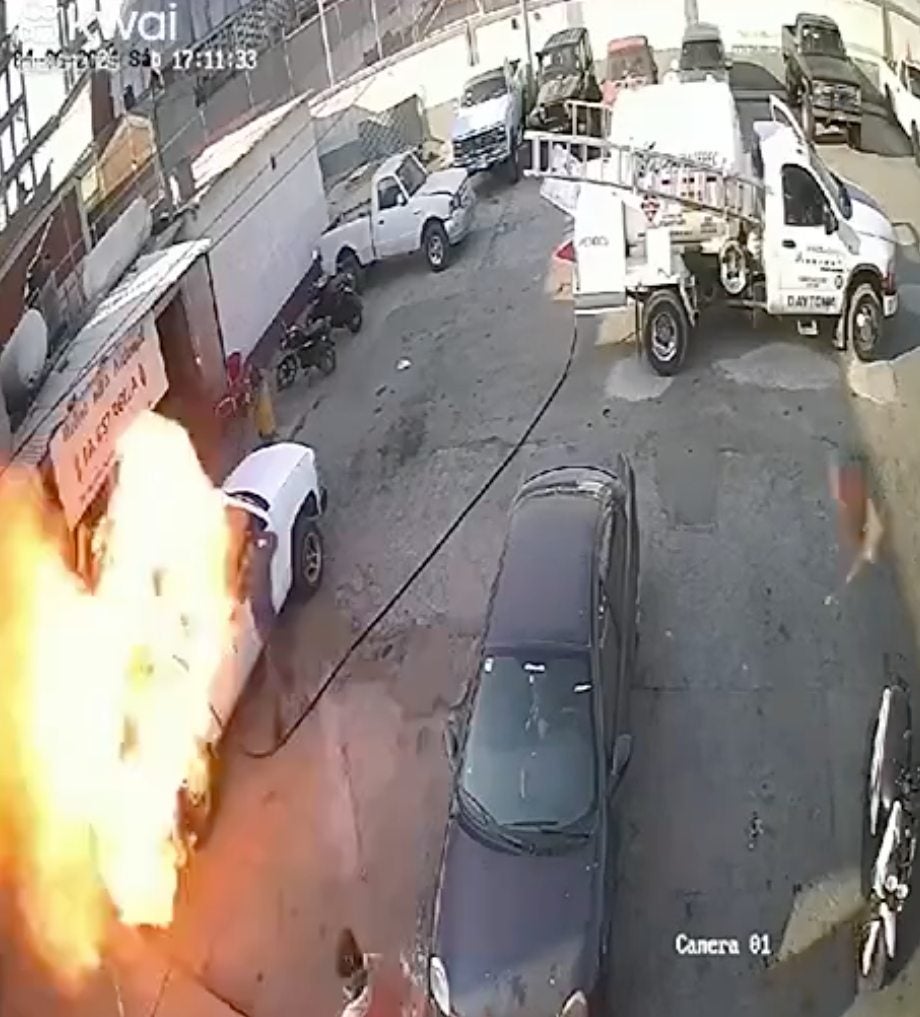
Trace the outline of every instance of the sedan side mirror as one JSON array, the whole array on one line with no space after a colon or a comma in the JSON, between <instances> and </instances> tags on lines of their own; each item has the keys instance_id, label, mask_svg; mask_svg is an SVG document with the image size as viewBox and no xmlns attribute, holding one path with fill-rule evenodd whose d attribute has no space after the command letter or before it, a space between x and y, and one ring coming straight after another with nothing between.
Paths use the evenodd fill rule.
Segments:
<instances>
[{"instance_id":1,"label":"sedan side mirror","mask_svg":"<svg viewBox=\"0 0 920 1017\"><path fill-rule=\"evenodd\" d=\"M823 223L826 235L830 235L837 231L838 225L837 219L833 212L829 207L825 206L823 213Z\"/></svg>"},{"instance_id":2,"label":"sedan side mirror","mask_svg":"<svg viewBox=\"0 0 920 1017\"><path fill-rule=\"evenodd\" d=\"M456 767L459 757L460 742L459 733L459 726L455 715L450 715L445 724L444 733L445 752L452 769Z\"/></svg>"},{"instance_id":3,"label":"sedan side mirror","mask_svg":"<svg viewBox=\"0 0 920 1017\"><path fill-rule=\"evenodd\" d=\"M631 758L632 736L628 734L623 734L617 737L612 754L609 776L608 790L612 792L618 785L624 776Z\"/></svg>"}]
</instances>

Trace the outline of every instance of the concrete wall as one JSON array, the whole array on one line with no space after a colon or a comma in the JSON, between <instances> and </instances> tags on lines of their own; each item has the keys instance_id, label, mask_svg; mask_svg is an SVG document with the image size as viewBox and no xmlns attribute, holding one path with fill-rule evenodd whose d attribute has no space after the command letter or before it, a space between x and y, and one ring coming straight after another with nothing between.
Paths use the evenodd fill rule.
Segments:
<instances>
[{"instance_id":1,"label":"concrete wall","mask_svg":"<svg viewBox=\"0 0 920 1017\"><path fill-rule=\"evenodd\" d=\"M215 244L209 256L226 354L239 351L247 358L303 276L322 232L328 222L328 212L315 142L315 130L306 102L299 105L204 193L197 210L184 225L185 238L211 237Z\"/></svg>"}]
</instances>

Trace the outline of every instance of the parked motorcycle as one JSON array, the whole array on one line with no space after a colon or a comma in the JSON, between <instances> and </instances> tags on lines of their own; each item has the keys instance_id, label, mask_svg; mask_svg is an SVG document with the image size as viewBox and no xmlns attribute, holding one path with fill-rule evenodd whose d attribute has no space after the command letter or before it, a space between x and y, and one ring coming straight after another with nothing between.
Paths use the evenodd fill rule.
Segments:
<instances>
[{"instance_id":1,"label":"parked motorcycle","mask_svg":"<svg viewBox=\"0 0 920 1017\"><path fill-rule=\"evenodd\" d=\"M318 318L305 326L293 325L287 327L281 342L282 357L276 368L276 382L279 390L290 387L301 372L308 373L314 369L318 370L324 375L329 375L335 370L337 361L335 346L331 336L331 323L329 318Z\"/></svg>"},{"instance_id":2,"label":"parked motorcycle","mask_svg":"<svg viewBox=\"0 0 920 1017\"><path fill-rule=\"evenodd\" d=\"M872 735L866 794L866 804L871 863L869 867L868 908L858 930L857 982L860 992L876 991L884 986L889 963L895 958L897 921L909 895L916 845L915 808L920 782L912 760L912 718L908 691L899 684L884 688Z\"/></svg>"},{"instance_id":3,"label":"parked motorcycle","mask_svg":"<svg viewBox=\"0 0 920 1017\"><path fill-rule=\"evenodd\" d=\"M312 278L312 300L308 315L308 319L329 318L333 328L346 327L354 334L360 331L363 323L363 303L357 292L355 278L350 271L339 271L330 276L325 273L321 254L316 251L308 276Z\"/></svg>"}]
</instances>

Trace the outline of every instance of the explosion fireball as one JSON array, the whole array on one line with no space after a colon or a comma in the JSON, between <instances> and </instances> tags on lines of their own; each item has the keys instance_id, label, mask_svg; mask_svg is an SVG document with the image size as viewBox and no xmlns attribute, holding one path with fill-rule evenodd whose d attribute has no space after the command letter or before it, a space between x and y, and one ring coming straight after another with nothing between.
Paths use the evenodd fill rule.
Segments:
<instances>
[{"instance_id":1,"label":"explosion fireball","mask_svg":"<svg viewBox=\"0 0 920 1017\"><path fill-rule=\"evenodd\" d=\"M69 568L61 513L47 498L36 475L12 467L0 477L0 643L3 654L0 693L0 852L29 936L39 955L63 984L73 987L99 964L113 917L126 925L166 926L171 922L182 852L176 838L177 792L202 772L203 739L210 720L209 691L230 642L234 604L227 573L234 545L221 494L204 474L187 434L177 424L149 412L134 422L117 444L117 480L100 531L97 578L91 588Z\"/></svg>"}]
</instances>

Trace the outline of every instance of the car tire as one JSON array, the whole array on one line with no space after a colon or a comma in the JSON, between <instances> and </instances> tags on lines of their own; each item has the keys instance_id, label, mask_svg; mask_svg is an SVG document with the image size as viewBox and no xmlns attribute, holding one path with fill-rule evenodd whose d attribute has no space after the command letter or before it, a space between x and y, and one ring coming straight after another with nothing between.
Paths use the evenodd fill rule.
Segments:
<instances>
[{"instance_id":1,"label":"car tire","mask_svg":"<svg viewBox=\"0 0 920 1017\"><path fill-rule=\"evenodd\" d=\"M324 571L325 552L321 532L314 518L302 510L295 523L292 544L292 591L297 601L304 602L312 597L321 584Z\"/></svg>"},{"instance_id":2,"label":"car tire","mask_svg":"<svg viewBox=\"0 0 920 1017\"><path fill-rule=\"evenodd\" d=\"M449 239L442 223L433 221L426 226L423 236L422 242L424 253L430 269L434 272L441 272L448 266L450 259L450 248Z\"/></svg>"},{"instance_id":3,"label":"car tire","mask_svg":"<svg viewBox=\"0 0 920 1017\"><path fill-rule=\"evenodd\" d=\"M850 124L847 129L847 142L849 147L855 151L862 151L862 124Z\"/></svg>"},{"instance_id":4,"label":"car tire","mask_svg":"<svg viewBox=\"0 0 920 1017\"><path fill-rule=\"evenodd\" d=\"M521 178L519 146L516 138L512 140L510 153L506 161L506 171L509 183L513 185L517 183Z\"/></svg>"},{"instance_id":5,"label":"car tire","mask_svg":"<svg viewBox=\"0 0 920 1017\"><path fill-rule=\"evenodd\" d=\"M346 323L347 328L352 334L356 334L361 330L363 323L363 306L361 301L356 297L351 301L352 305Z\"/></svg>"},{"instance_id":6,"label":"car tire","mask_svg":"<svg viewBox=\"0 0 920 1017\"><path fill-rule=\"evenodd\" d=\"M844 323L845 327L844 335L846 346L851 349L858 359L863 362L871 362L877 355L881 341L884 321L882 303L874 286L867 281L857 285L849 298L846 306Z\"/></svg>"},{"instance_id":7,"label":"car tire","mask_svg":"<svg viewBox=\"0 0 920 1017\"><path fill-rule=\"evenodd\" d=\"M911 132L911 144L912 154L916 165L920 168L920 132L916 123L912 125Z\"/></svg>"},{"instance_id":8,"label":"car tire","mask_svg":"<svg viewBox=\"0 0 920 1017\"><path fill-rule=\"evenodd\" d=\"M328 376L335 371L337 364L337 357L335 345L330 341L324 344L318 354L317 365L319 369L324 376Z\"/></svg>"},{"instance_id":9,"label":"car tire","mask_svg":"<svg viewBox=\"0 0 920 1017\"><path fill-rule=\"evenodd\" d=\"M355 253L349 249L340 253L337 263L337 270L349 274L352 278L353 284L355 291L359 293L363 291L365 280L365 274L360 262Z\"/></svg>"},{"instance_id":10,"label":"car tire","mask_svg":"<svg viewBox=\"0 0 920 1017\"><path fill-rule=\"evenodd\" d=\"M886 111L890 117L894 117L894 104L892 94L889 86L886 84L884 91L884 99Z\"/></svg>"},{"instance_id":11,"label":"car tire","mask_svg":"<svg viewBox=\"0 0 920 1017\"><path fill-rule=\"evenodd\" d=\"M641 339L644 352L653 370L661 376L668 377L675 375L679 372L683 363L689 342L690 322L680 297L673 289L655 291L642 307Z\"/></svg>"},{"instance_id":12,"label":"car tire","mask_svg":"<svg viewBox=\"0 0 920 1017\"><path fill-rule=\"evenodd\" d=\"M212 833L218 808L221 785L221 767L219 758L213 746L208 745L205 750L205 763L207 770L207 794L198 802L187 805L185 829L181 831L189 848L195 851L201 850L206 844Z\"/></svg>"}]
</instances>

